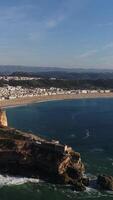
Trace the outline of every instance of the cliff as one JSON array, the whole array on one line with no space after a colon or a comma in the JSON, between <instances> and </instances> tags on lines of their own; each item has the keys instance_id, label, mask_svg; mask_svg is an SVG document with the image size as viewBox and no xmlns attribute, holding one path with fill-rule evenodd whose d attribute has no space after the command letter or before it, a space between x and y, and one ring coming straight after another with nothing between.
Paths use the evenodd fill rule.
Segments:
<instances>
[{"instance_id":1,"label":"cliff","mask_svg":"<svg viewBox=\"0 0 113 200\"><path fill-rule=\"evenodd\" d=\"M84 180L83 176L84 170L84 166L82 162L81 161L80 154L76 152L70 147L61 144L57 141L52 141L46 140L40 137L27 133L22 132L12 128L6 127L2 128L0 128L0 172L3 173L18 175L22 175L32 177L38 177L50 181L57 183L61 183L65 184L69 183L82 189L84 188L84 183L83 185Z\"/></svg>"},{"instance_id":2,"label":"cliff","mask_svg":"<svg viewBox=\"0 0 113 200\"><path fill-rule=\"evenodd\" d=\"M20 175L29 177L38 178L57 184L57 183L64 184L69 184L72 189L79 191L85 190L87 185L92 185L92 181L96 182L96 187L100 190L113 190L113 176L99 175L96 180L90 180L84 176L85 168L83 163L81 159L80 153L76 152L70 147L62 144L55 140L49 140L36 135L20 131L14 128L8 127L6 114L4 111L0 111L0 174L16 175ZM94 186L95 189L95 183Z\"/></svg>"},{"instance_id":3,"label":"cliff","mask_svg":"<svg viewBox=\"0 0 113 200\"><path fill-rule=\"evenodd\" d=\"M81 160L80 153L76 152L70 147L66 145L60 144L59 141L51 140L51 141L41 137L31 134L20 131L13 128L7 127L7 121L4 116L0 118L6 120L1 120L0 129L0 173L6 174L17 175L22 175L32 177L38 177L51 182L55 183L70 184L78 190L84 190L86 182L83 176L85 170L84 165Z\"/></svg>"},{"instance_id":4,"label":"cliff","mask_svg":"<svg viewBox=\"0 0 113 200\"><path fill-rule=\"evenodd\" d=\"M8 125L6 113L5 111L0 110L0 126L3 127L7 127Z\"/></svg>"}]
</instances>

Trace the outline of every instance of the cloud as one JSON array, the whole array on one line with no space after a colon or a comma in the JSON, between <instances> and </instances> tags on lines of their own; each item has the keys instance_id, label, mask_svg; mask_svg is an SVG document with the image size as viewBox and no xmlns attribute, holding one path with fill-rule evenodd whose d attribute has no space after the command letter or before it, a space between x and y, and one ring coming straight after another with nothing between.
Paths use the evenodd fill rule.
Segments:
<instances>
[{"instance_id":1,"label":"cloud","mask_svg":"<svg viewBox=\"0 0 113 200\"><path fill-rule=\"evenodd\" d=\"M109 48L112 48L113 46L113 42L111 42L109 43L102 47L104 48L101 49L105 50Z\"/></svg>"},{"instance_id":2,"label":"cloud","mask_svg":"<svg viewBox=\"0 0 113 200\"><path fill-rule=\"evenodd\" d=\"M97 49L87 50L89 51L84 52L77 56L79 58L88 58L93 56L98 53L103 52L111 48L113 48L113 42L109 42L111 43L108 43Z\"/></svg>"},{"instance_id":3,"label":"cloud","mask_svg":"<svg viewBox=\"0 0 113 200\"><path fill-rule=\"evenodd\" d=\"M78 56L80 58L86 58L90 57L94 55L99 51L97 50L91 50L87 51L83 53Z\"/></svg>"},{"instance_id":4,"label":"cloud","mask_svg":"<svg viewBox=\"0 0 113 200\"><path fill-rule=\"evenodd\" d=\"M6 23L5 22L17 21L24 20L26 19L27 21L27 17L29 20L29 17L30 13L33 8L32 6L28 5L24 6L26 5L21 5L23 6L15 6L1 7L0 10L0 22L4 21L2 22Z\"/></svg>"},{"instance_id":5,"label":"cloud","mask_svg":"<svg viewBox=\"0 0 113 200\"><path fill-rule=\"evenodd\" d=\"M28 39L32 41L39 41L41 39L41 35L40 32L30 32L32 33L28 33Z\"/></svg>"},{"instance_id":6,"label":"cloud","mask_svg":"<svg viewBox=\"0 0 113 200\"><path fill-rule=\"evenodd\" d=\"M113 26L113 22L111 21L112 22L102 23L98 24L99 27L109 27Z\"/></svg>"},{"instance_id":7,"label":"cloud","mask_svg":"<svg viewBox=\"0 0 113 200\"><path fill-rule=\"evenodd\" d=\"M59 11L59 7L55 8L52 9L54 10L48 10L50 9L45 7L42 3L29 4L29 3L18 4L10 6L0 6L0 27L1 31L0 34L1 38L3 38L7 40L9 39L14 41L15 37L18 41L18 38L22 39L27 41L27 40L31 42L38 41L46 35L47 38L47 34L45 33L49 32L50 29L54 29L55 28L65 20L66 16L64 11L61 7Z\"/></svg>"},{"instance_id":8,"label":"cloud","mask_svg":"<svg viewBox=\"0 0 113 200\"><path fill-rule=\"evenodd\" d=\"M64 15L60 15L56 17L54 17L46 21L46 23L45 23L47 28L53 28L57 26L62 22L64 21L65 17Z\"/></svg>"}]
</instances>

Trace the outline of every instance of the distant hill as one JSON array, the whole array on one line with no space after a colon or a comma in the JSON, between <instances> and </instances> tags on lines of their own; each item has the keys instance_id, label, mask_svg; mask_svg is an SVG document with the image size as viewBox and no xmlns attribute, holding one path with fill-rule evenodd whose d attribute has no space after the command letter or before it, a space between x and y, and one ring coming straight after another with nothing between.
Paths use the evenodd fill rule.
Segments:
<instances>
[{"instance_id":1,"label":"distant hill","mask_svg":"<svg viewBox=\"0 0 113 200\"><path fill-rule=\"evenodd\" d=\"M113 72L113 69L103 69L89 68L83 69L85 68L73 68L57 67L41 67L39 66L35 67L31 66L27 66L11 65L0 65L0 73L12 73L17 71L18 72L44 72L54 71L57 72L69 72L67 73L72 72L83 73L87 72L88 74L88 72L93 73L110 72Z\"/></svg>"},{"instance_id":2,"label":"distant hill","mask_svg":"<svg viewBox=\"0 0 113 200\"><path fill-rule=\"evenodd\" d=\"M11 75L11 74L16 76L20 75L20 76L24 75L29 76L36 76L46 78L51 78L51 77L59 79L68 79L75 80L73 79L80 80L84 80L106 79L113 79L113 70L111 69L91 69L73 68L65 68L61 67L57 68L53 67L36 67L18 66L4 65L3 67L1 64L0 69L0 74L3 75Z\"/></svg>"}]
</instances>

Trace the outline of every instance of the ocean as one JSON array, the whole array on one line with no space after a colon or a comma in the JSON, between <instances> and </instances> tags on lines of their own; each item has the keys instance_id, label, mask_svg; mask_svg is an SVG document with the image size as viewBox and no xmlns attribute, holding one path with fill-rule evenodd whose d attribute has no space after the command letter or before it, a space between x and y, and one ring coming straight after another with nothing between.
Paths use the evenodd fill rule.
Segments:
<instances>
[{"instance_id":1,"label":"ocean","mask_svg":"<svg viewBox=\"0 0 113 200\"><path fill-rule=\"evenodd\" d=\"M95 177L99 174L104 174L113 175L113 99L111 98L109 99L88 99L72 100L54 101L50 101L34 104L6 109L8 118L9 124L12 127L44 136L48 138L57 139L61 142L69 145L73 147L75 151L80 151L83 162L85 163L87 176L91 177ZM84 192L80 192L72 191L66 186L64 186L46 183L42 180L28 179L24 177L5 177L0 174L0 200L13 200L11 199L20 200L59 200L82 200L80 199L89 200L91 199L96 200L96 199L103 200L109 200L113 199L113 192L108 191L104 192L89 188Z\"/></svg>"}]
</instances>

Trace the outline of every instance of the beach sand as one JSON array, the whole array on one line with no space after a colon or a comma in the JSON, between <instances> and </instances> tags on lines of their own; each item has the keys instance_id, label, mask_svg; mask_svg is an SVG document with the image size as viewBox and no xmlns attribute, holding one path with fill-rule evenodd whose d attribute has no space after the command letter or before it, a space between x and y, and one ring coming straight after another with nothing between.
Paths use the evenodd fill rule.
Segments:
<instances>
[{"instance_id":1,"label":"beach sand","mask_svg":"<svg viewBox=\"0 0 113 200\"><path fill-rule=\"evenodd\" d=\"M9 100L4 100L0 101L0 106L1 108L10 107L22 105L24 105L28 104L41 102L46 101L59 100L78 99L82 99L97 98L113 98L113 93L101 93L93 94L90 93L86 94L77 94L61 95L54 95L42 96L30 97L20 98Z\"/></svg>"}]
</instances>

